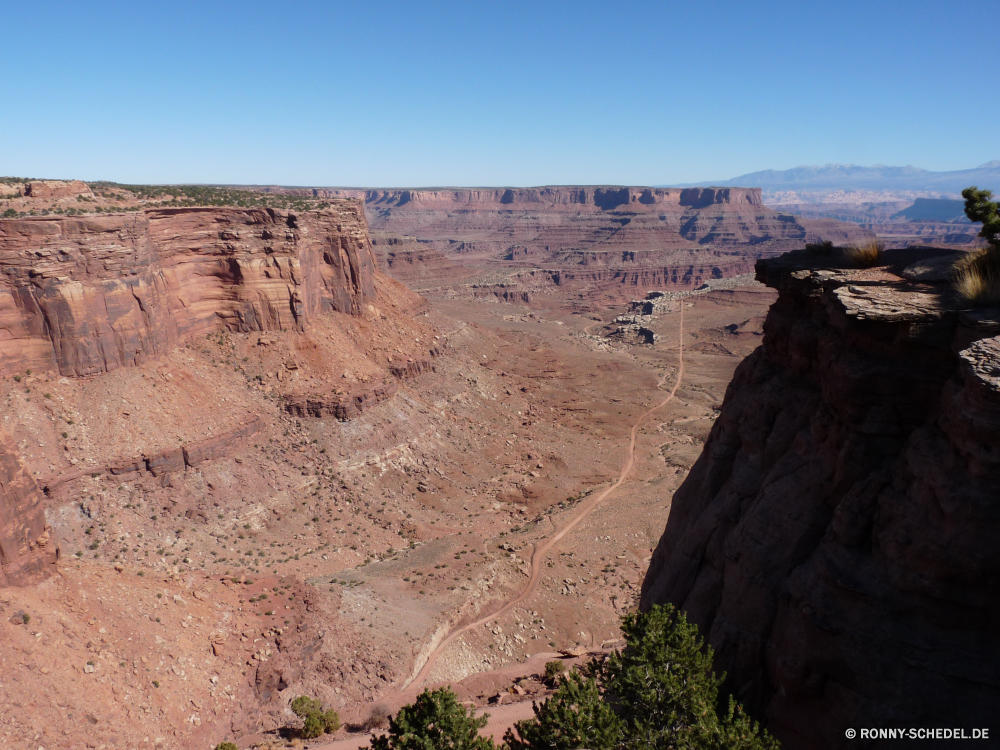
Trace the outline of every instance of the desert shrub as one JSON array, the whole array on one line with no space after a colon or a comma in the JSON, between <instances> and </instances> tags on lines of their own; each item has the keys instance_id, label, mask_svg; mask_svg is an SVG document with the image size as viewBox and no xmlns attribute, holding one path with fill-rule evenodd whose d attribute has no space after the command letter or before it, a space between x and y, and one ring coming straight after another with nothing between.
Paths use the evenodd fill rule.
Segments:
<instances>
[{"instance_id":1,"label":"desert shrub","mask_svg":"<svg viewBox=\"0 0 1000 750\"><path fill-rule=\"evenodd\" d=\"M376 704L371 709L361 727L366 731L371 731L375 729L381 729L388 726L391 713L386 705L380 704Z\"/></svg>"},{"instance_id":2,"label":"desert shrub","mask_svg":"<svg viewBox=\"0 0 1000 750\"><path fill-rule=\"evenodd\" d=\"M3 218L13 218L18 216L18 212L13 208L9 208L2 214Z\"/></svg>"},{"instance_id":3,"label":"desert shrub","mask_svg":"<svg viewBox=\"0 0 1000 750\"><path fill-rule=\"evenodd\" d=\"M221 742L216 745L215 750L239 750L238 746L234 743L226 741L227 742Z\"/></svg>"},{"instance_id":4,"label":"desert shrub","mask_svg":"<svg viewBox=\"0 0 1000 750\"><path fill-rule=\"evenodd\" d=\"M845 252L846 259L854 266L861 268L868 268L876 266L881 262L885 247L883 241L876 238L859 243L854 244L847 248Z\"/></svg>"},{"instance_id":5,"label":"desert shrub","mask_svg":"<svg viewBox=\"0 0 1000 750\"><path fill-rule=\"evenodd\" d=\"M960 297L967 303L974 306L1000 306L1000 249L993 246L986 246L970 252L953 266L954 286Z\"/></svg>"},{"instance_id":6,"label":"desert shrub","mask_svg":"<svg viewBox=\"0 0 1000 750\"><path fill-rule=\"evenodd\" d=\"M513 730L508 730L503 738L509 750L573 750L586 747L590 750L614 750L622 736L621 723L611 706L604 701L595 680L574 671L569 674L554 694L540 705L533 704L534 718L517 722Z\"/></svg>"},{"instance_id":7,"label":"desert shrub","mask_svg":"<svg viewBox=\"0 0 1000 750\"><path fill-rule=\"evenodd\" d=\"M299 696L292 701L290 708L303 722L302 736L306 738L315 738L327 733L333 732L340 728L339 715L335 710L331 709L324 712L322 703L318 700L305 696Z\"/></svg>"},{"instance_id":8,"label":"desert shrub","mask_svg":"<svg viewBox=\"0 0 1000 750\"><path fill-rule=\"evenodd\" d=\"M815 255L828 256L832 254L834 249L834 245L832 241L828 240L815 243L808 243L805 248L807 252Z\"/></svg>"},{"instance_id":9,"label":"desert shrub","mask_svg":"<svg viewBox=\"0 0 1000 750\"><path fill-rule=\"evenodd\" d=\"M449 688L445 687L432 691L426 690L417 697L415 703L403 706L395 716L389 720L389 733L372 739L370 750L496 750L496 746L491 739L479 737L477 732L487 724L487 716L476 718L472 711L459 704L454 693Z\"/></svg>"},{"instance_id":10,"label":"desert shrub","mask_svg":"<svg viewBox=\"0 0 1000 750\"><path fill-rule=\"evenodd\" d=\"M545 663L544 674L545 679L550 680L562 674L565 670L565 666L562 661L554 660Z\"/></svg>"}]
</instances>

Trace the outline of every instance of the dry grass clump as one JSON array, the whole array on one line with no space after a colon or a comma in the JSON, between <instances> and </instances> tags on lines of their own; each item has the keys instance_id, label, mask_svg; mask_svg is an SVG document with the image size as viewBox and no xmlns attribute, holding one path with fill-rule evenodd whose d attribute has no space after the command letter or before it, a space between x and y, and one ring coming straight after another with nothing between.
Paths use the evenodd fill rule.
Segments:
<instances>
[{"instance_id":1,"label":"dry grass clump","mask_svg":"<svg viewBox=\"0 0 1000 750\"><path fill-rule=\"evenodd\" d=\"M366 731L371 731L375 729L381 729L388 727L391 713L387 706L383 704L376 704L371 709L361 727Z\"/></svg>"},{"instance_id":2,"label":"dry grass clump","mask_svg":"<svg viewBox=\"0 0 1000 750\"><path fill-rule=\"evenodd\" d=\"M853 266L861 268L869 268L880 265L885 248L885 243L877 237L863 242L853 244L845 250L845 257Z\"/></svg>"},{"instance_id":3,"label":"dry grass clump","mask_svg":"<svg viewBox=\"0 0 1000 750\"><path fill-rule=\"evenodd\" d=\"M985 307L1000 306L1000 248L988 246L970 252L954 264L954 286L963 300L972 306Z\"/></svg>"}]
</instances>

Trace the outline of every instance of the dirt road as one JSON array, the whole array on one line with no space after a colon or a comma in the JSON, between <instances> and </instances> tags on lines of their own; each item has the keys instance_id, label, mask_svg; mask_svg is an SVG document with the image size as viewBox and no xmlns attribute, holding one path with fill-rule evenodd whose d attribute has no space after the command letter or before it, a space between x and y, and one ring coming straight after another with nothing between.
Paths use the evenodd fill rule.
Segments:
<instances>
[{"instance_id":1,"label":"dirt road","mask_svg":"<svg viewBox=\"0 0 1000 750\"><path fill-rule=\"evenodd\" d=\"M456 629L440 642L430 654L417 675L408 683L406 687L419 687L426 680L438 657L450 644L463 634L501 616L521 603L533 593L541 576L545 558L549 551L611 494L625 482L634 465L635 446L639 427L647 417L673 400L682 381L684 371L683 352L683 304L680 313L678 344L678 368L676 382L666 398L640 415L631 428L629 445L626 459L615 482L581 506L579 511L573 519L535 550L532 556L529 579L522 591L499 610Z\"/></svg>"},{"instance_id":2,"label":"dirt road","mask_svg":"<svg viewBox=\"0 0 1000 750\"><path fill-rule=\"evenodd\" d=\"M484 617L455 629L431 652L417 674L393 699L393 704L404 698L413 700L428 677L437 659L444 650L463 634L503 615L531 596L538 584L547 554L560 541L626 481L635 464L635 449L638 431L645 419L674 399L683 379L684 372L683 349L684 317L682 304L678 332L678 368L675 382L667 397L641 414L632 425L626 459L615 482L581 506L576 515L544 543L536 548L532 556L529 578L521 592L501 608ZM476 714L490 713L489 723L481 733L499 742L505 731L517 721L528 718L532 715L531 700L515 704L479 709ZM319 746L311 746L316 750L356 750L368 746L370 735L359 735ZM657 386L663 385L664 377Z\"/></svg>"}]
</instances>

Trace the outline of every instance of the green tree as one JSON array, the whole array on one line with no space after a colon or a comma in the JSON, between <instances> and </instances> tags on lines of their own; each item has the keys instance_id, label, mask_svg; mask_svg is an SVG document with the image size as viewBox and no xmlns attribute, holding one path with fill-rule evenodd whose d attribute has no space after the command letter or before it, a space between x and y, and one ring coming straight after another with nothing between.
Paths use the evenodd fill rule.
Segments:
<instances>
[{"instance_id":1,"label":"green tree","mask_svg":"<svg viewBox=\"0 0 1000 750\"><path fill-rule=\"evenodd\" d=\"M962 195L965 200L965 213L971 222L982 222L983 226L979 234L995 249L1000 250L1000 207L997 203L990 200L993 196L992 190L981 190L973 186L963 190Z\"/></svg>"},{"instance_id":2,"label":"green tree","mask_svg":"<svg viewBox=\"0 0 1000 750\"><path fill-rule=\"evenodd\" d=\"M417 697L415 703L402 707L393 719L389 720L389 734L373 738L369 750L497 750L491 739L479 737L477 732L487 724L487 716L476 718L473 713L458 703L455 694L445 687L432 691L426 690Z\"/></svg>"},{"instance_id":3,"label":"green tree","mask_svg":"<svg viewBox=\"0 0 1000 750\"><path fill-rule=\"evenodd\" d=\"M621 738L621 723L608 703L604 702L595 680L575 671L570 673L553 695L540 705L533 704L534 718L517 722L514 731L508 730L503 739L510 750L577 750L583 748L591 750L614 750Z\"/></svg>"},{"instance_id":4,"label":"green tree","mask_svg":"<svg viewBox=\"0 0 1000 750\"><path fill-rule=\"evenodd\" d=\"M591 662L590 671L623 724L624 740L617 746L623 750L662 748L683 748L687 750L778 750L777 742L750 720L730 698L728 711L720 716L717 710L722 678L712 673L713 651L704 644L696 625L688 623L684 614L668 606L654 606L650 612L625 616L622 627L627 644L623 651L615 653L602 662Z\"/></svg>"}]
</instances>

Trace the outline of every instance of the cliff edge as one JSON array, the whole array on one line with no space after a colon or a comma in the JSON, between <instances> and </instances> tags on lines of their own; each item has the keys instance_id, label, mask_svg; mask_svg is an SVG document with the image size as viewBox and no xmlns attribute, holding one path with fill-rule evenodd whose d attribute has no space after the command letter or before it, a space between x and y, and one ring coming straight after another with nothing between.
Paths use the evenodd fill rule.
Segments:
<instances>
[{"instance_id":1,"label":"cliff edge","mask_svg":"<svg viewBox=\"0 0 1000 750\"><path fill-rule=\"evenodd\" d=\"M889 250L883 268L862 270L840 268L835 260L797 251L757 262L757 279L780 291L764 325L764 343L739 366L702 454L674 496L669 518L644 582L641 606L671 602L686 610L716 650L716 669L727 672L730 689L789 748L841 748L848 727L935 726L987 727L1000 708L1000 544L1000 311L964 311L946 283L912 283L903 269L939 250Z\"/></svg>"},{"instance_id":2,"label":"cliff edge","mask_svg":"<svg viewBox=\"0 0 1000 750\"><path fill-rule=\"evenodd\" d=\"M236 331L303 330L310 319L327 310L357 315L375 297L373 275L377 268L360 203L344 199L323 210L299 212L261 208L158 208L136 213L99 214L82 217L37 217L0 220L0 376L32 369L76 376L99 374L165 355L180 338L226 329Z\"/></svg>"}]
</instances>

